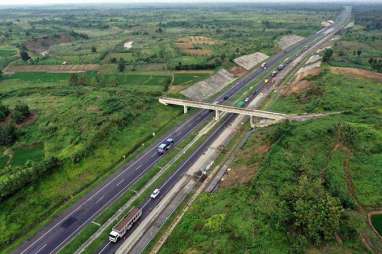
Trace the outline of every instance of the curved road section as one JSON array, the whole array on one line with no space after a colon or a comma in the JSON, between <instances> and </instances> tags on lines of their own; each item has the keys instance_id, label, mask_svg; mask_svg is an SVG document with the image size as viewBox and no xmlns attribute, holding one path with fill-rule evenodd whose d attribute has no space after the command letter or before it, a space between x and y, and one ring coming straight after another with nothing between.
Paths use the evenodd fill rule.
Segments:
<instances>
[{"instance_id":1,"label":"curved road section","mask_svg":"<svg viewBox=\"0 0 382 254\"><path fill-rule=\"evenodd\" d=\"M27 241L14 252L20 254L44 254L57 253L67 243L85 226L90 223L94 218L114 201L123 195L129 188L133 184L138 180L157 163L161 156L156 151L157 146L169 137L174 139L175 145L187 137L194 130L204 124L207 120L211 119L213 114L207 110L200 110L193 115L185 122L172 130L155 144L150 147L140 156L136 160L131 162L110 177L100 186L88 194L67 210L60 216L49 224L35 236ZM321 30L287 49L279 53L267 60L267 64L271 68L278 65L280 61L292 51L300 49L304 46L309 46L314 42L330 34L329 29L338 30L340 27L330 27ZM255 69L239 80L227 91L216 99L215 102L220 103L224 102L224 99L233 96L261 75L265 71L262 69ZM144 204L146 215L157 202ZM167 183L168 188L178 179L179 175L171 177ZM350 12L345 11L339 16L338 20L345 20ZM260 92L264 85L259 85L253 97ZM232 120L224 120L222 126L226 125ZM193 161L187 160L183 168ZM342 24L342 22L337 22L337 24ZM196 155L191 157L196 159ZM180 170L178 174L184 171Z\"/></svg>"}]
</instances>

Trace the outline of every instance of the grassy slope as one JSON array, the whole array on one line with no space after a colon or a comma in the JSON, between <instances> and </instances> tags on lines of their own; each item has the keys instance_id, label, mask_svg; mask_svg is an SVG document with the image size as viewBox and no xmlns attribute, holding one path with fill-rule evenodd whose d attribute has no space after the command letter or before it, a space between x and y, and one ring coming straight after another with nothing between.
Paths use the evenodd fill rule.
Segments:
<instances>
[{"instance_id":1,"label":"grassy slope","mask_svg":"<svg viewBox=\"0 0 382 254\"><path fill-rule=\"evenodd\" d=\"M0 211L0 245L4 245L16 238L20 234L32 228L45 217L55 211L57 207L103 175L110 173L113 166L120 161L124 154L128 154L135 150L140 143L145 142L151 137L152 133L168 126L177 115L181 114L181 110L171 107L166 107L156 102L156 98L165 88L168 77L146 75L144 79L133 75L126 75L119 86L114 87L71 87L67 85L68 74L25 74L21 73L1 81L1 93L3 97L3 103L12 107L18 101L22 101L28 104L38 117L36 122L19 130L21 135L16 144L7 149L13 151L11 160L6 156L1 156L1 162L9 164L8 168L3 168L0 173L5 175L14 166L24 164L26 161L54 155L66 161L62 169L34 184L30 185L1 204ZM70 158L90 144L94 146L94 150L79 163L73 163ZM129 113L128 119L122 121L120 116L125 113ZM151 86L155 92L147 90Z\"/></svg>"},{"instance_id":2,"label":"grassy slope","mask_svg":"<svg viewBox=\"0 0 382 254\"><path fill-rule=\"evenodd\" d=\"M382 134L381 123L381 111L382 87L375 82L325 73L314 79L314 84L323 91L322 96L312 96L308 93L299 96L283 97L271 104L270 110L285 112L302 112L306 111L319 112L324 110L339 111L347 110L351 113L303 123L291 123L287 132L275 141L275 137L279 132L277 126L257 131L239 154L232 169L245 167L249 170L254 168L258 172L256 178L246 185L237 185L212 194L203 194L185 216L161 251L163 253L283 253L294 251L295 239L288 237L287 230L278 215L282 209L283 200L280 193L286 188L296 184L296 175L302 164L314 175L325 177L327 190L334 196L339 198L345 209L343 222L339 234L343 241L343 246L333 241L319 247L307 247L312 250L316 248L322 253L342 253L348 251L355 253L365 253L364 249L356 234L348 234L355 231L368 235L372 243L379 247L378 240L370 230L361 214L356 211L357 199L364 208L381 206L382 202L380 184L382 180L381 164L382 158L381 141ZM333 130L338 122L349 124L356 132L354 145L347 149L334 149L338 144L337 135ZM345 160L350 160L349 167L354 186L354 194L349 192L344 165ZM266 155L256 151L263 145L270 147L270 151ZM310 96L302 100L301 96ZM351 155L347 152L351 149Z\"/></svg>"}]
</instances>

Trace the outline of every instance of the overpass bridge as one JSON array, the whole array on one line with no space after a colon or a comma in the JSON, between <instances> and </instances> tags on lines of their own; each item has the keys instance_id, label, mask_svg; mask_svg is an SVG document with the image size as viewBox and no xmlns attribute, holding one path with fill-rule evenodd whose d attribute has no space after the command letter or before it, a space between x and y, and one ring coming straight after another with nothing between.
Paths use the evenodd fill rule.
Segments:
<instances>
[{"instance_id":1,"label":"overpass bridge","mask_svg":"<svg viewBox=\"0 0 382 254\"><path fill-rule=\"evenodd\" d=\"M243 108L225 105L220 104L216 104L198 101L195 101L180 99L164 97L160 97L159 102L165 105L178 105L184 107L184 113L187 113L189 107L205 109L210 110L215 110L215 120L219 120L221 111L222 112L238 114L250 116L250 124L252 128L255 127L255 123L254 118L259 118L266 119L278 122L289 119L289 116L286 114L272 112L252 109L247 108Z\"/></svg>"}]
</instances>

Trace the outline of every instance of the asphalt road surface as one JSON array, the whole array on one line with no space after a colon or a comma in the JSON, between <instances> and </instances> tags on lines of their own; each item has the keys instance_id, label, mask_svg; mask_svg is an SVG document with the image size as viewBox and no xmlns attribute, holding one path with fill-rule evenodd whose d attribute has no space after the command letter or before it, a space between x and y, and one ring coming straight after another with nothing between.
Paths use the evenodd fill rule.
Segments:
<instances>
[{"instance_id":1,"label":"asphalt road surface","mask_svg":"<svg viewBox=\"0 0 382 254\"><path fill-rule=\"evenodd\" d=\"M175 145L185 139L189 134L212 118L212 113L205 110L200 110L194 114L185 122L172 130L159 141L147 149L143 154L107 179L103 184L81 199L31 239L27 241L16 250L15 253L28 254L41 254L56 253L87 224L91 223L94 218L114 201L126 192L130 186L142 177L161 157L156 150L157 146L168 137L174 138ZM159 201L161 197L171 188L187 169L213 140L236 116L234 115L227 115L222 122L198 149L179 168L168 180L161 188L161 195L156 199L152 201L148 200L142 207L143 211L142 217L146 216ZM214 101L221 104L228 98L236 94L265 71L262 69L255 69L239 80L228 90ZM267 60L268 68L277 65L289 53L311 43L325 36L325 30L320 30L320 32L308 37L297 44L275 55ZM109 244L104 250L105 253L111 253L117 248L118 244ZM258 94L264 86L264 84L260 84L252 96L252 98Z\"/></svg>"}]
</instances>

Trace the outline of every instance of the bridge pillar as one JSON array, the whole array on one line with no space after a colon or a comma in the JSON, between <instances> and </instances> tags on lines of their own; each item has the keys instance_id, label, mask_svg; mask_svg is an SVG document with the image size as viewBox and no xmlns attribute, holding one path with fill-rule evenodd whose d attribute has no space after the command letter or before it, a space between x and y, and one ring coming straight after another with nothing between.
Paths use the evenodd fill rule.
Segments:
<instances>
[{"instance_id":1,"label":"bridge pillar","mask_svg":"<svg viewBox=\"0 0 382 254\"><path fill-rule=\"evenodd\" d=\"M185 115L188 111L188 109L186 105L184 105L184 113Z\"/></svg>"},{"instance_id":2,"label":"bridge pillar","mask_svg":"<svg viewBox=\"0 0 382 254\"><path fill-rule=\"evenodd\" d=\"M255 123L254 116L250 116L250 126L251 128L255 128Z\"/></svg>"},{"instance_id":3,"label":"bridge pillar","mask_svg":"<svg viewBox=\"0 0 382 254\"><path fill-rule=\"evenodd\" d=\"M220 112L217 110L215 110L215 119L216 121L220 119Z\"/></svg>"}]
</instances>

